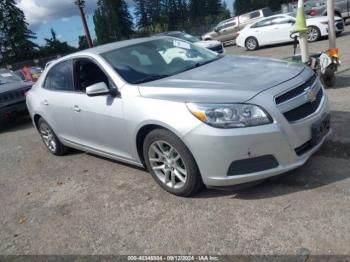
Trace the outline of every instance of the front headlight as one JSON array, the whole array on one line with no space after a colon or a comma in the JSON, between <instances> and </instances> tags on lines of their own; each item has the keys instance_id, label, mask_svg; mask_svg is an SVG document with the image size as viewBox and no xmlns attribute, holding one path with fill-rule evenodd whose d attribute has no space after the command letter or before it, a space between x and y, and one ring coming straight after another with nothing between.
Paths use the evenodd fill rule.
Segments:
<instances>
[{"instance_id":1,"label":"front headlight","mask_svg":"<svg viewBox=\"0 0 350 262\"><path fill-rule=\"evenodd\" d=\"M239 128L256 126L269 124L273 122L271 118L260 106L249 104L210 104L192 103L188 103L187 106L190 112L200 120L209 125L218 128Z\"/></svg>"}]
</instances>

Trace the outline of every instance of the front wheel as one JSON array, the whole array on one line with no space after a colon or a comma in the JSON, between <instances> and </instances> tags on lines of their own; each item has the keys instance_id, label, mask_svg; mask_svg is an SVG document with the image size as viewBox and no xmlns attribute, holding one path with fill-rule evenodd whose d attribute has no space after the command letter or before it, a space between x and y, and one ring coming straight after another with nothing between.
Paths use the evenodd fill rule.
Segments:
<instances>
[{"instance_id":1,"label":"front wheel","mask_svg":"<svg viewBox=\"0 0 350 262\"><path fill-rule=\"evenodd\" d=\"M251 37L247 38L247 39L245 43L245 46L247 50L252 51L256 50L260 47L259 46L258 40L254 37Z\"/></svg>"},{"instance_id":2,"label":"front wheel","mask_svg":"<svg viewBox=\"0 0 350 262\"><path fill-rule=\"evenodd\" d=\"M191 153L182 141L176 136L167 130L161 129L156 129L148 134L145 139L143 147L143 153L147 167L155 180L163 189L172 194L184 197L188 197L196 193L203 184L198 167Z\"/></svg>"},{"instance_id":3,"label":"front wheel","mask_svg":"<svg viewBox=\"0 0 350 262\"><path fill-rule=\"evenodd\" d=\"M307 34L307 38L308 42L314 42L318 41L321 37L320 29L314 26L309 26L308 29Z\"/></svg>"}]
</instances>

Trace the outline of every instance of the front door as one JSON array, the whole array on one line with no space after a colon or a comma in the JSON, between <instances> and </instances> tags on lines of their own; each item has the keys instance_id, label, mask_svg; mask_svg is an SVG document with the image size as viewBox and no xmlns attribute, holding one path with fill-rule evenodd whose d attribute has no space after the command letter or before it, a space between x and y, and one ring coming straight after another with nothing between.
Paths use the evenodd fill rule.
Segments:
<instances>
[{"instance_id":1,"label":"front door","mask_svg":"<svg viewBox=\"0 0 350 262\"><path fill-rule=\"evenodd\" d=\"M126 131L123 110L123 101L121 97L114 97L111 94L91 97L86 94L85 90L87 87L100 82L104 82L110 88L114 88L111 80L104 72L101 67L91 60L85 58L74 61L74 79L76 91L72 105L74 109L74 121L79 133L79 143L88 148L104 153L106 153L126 159L131 159L131 149Z\"/></svg>"}]
</instances>

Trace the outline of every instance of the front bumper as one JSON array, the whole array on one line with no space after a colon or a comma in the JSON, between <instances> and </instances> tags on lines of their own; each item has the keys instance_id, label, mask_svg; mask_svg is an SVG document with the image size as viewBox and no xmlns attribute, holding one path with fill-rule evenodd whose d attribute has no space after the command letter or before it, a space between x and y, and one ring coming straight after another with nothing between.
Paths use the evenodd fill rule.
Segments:
<instances>
[{"instance_id":1,"label":"front bumper","mask_svg":"<svg viewBox=\"0 0 350 262\"><path fill-rule=\"evenodd\" d=\"M297 154L297 149L312 139L311 131L313 124L319 121L324 115L329 113L328 97L325 94L319 107L316 112L304 119L295 123L289 123L280 112L274 112L275 123L263 126L239 129L219 129L213 128L204 124L189 133L183 138L193 154L201 173L204 184L210 187L231 186L255 181L284 173L297 168L305 164L308 159L319 149L331 132L331 131L316 145L301 154ZM233 175L229 173L230 167L234 161L247 160L255 159L260 160L268 156L273 157L278 161L276 166L272 160L268 169L255 172Z\"/></svg>"},{"instance_id":2,"label":"front bumper","mask_svg":"<svg viewBox=\"0 0 350 262\"><path fill-rule=\"evenodd\" d=\"M0 121L3 122L8 121L14 118L15 117L24 115L28 114L28 112L25 100L9 105L0 108Z\"/></svg>"}]
</instances>

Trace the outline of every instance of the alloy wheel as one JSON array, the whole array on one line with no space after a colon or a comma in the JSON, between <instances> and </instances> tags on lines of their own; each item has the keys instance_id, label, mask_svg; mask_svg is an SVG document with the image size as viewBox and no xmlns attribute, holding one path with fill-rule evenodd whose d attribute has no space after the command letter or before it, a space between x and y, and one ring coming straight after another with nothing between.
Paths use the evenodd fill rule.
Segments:
<instances>
[{"instance_id":1,"label":"alloy wheel","mask_svg":"<svg viewBox=\"0 0 350 262\"><path fill-rule=\"evenodd\" d=\"M252 38L249 38L246 43L247 48L250 50L255 50L257 46L256 40Z\"/></svg>"},{"instance_id":2,"label":"alloy wheel","mask_svg":"<svg viewBox=\"0 0 350 262\"><path fill-rule=\"evenodd\" d=\"M159 180L168 187L174 189L181 189L185 184L187 180L187 170L184 161L182 157L178 152L170 143L163 141L154 141L150 146L148 155L150 164L153 171Z\"/></svg>"},{"instance_id":3,"label":"alloy wheel","mask_svg":"<svg viewBox=\"0 0 350 262\"><path fill-rule=\"evenodd\" d=\"M42 123L40 126L40 133L43 140L48 149L52 152L55 152L57 148L57 146L54 134L53 133L49 126L45 123Z\"/></svg>"},{"instance_id":4,"label":"alloy wheel","mask_svg":"<svg viewBox=\"0 0 350 262\"><path fill-rule=\"evenodd\" d=\"M319 37L319 33L317 29L313 27L309 28L309 29L307 33L307 39L309 42L313 42L317 40Z\"/></svg>"}]
</instances>

